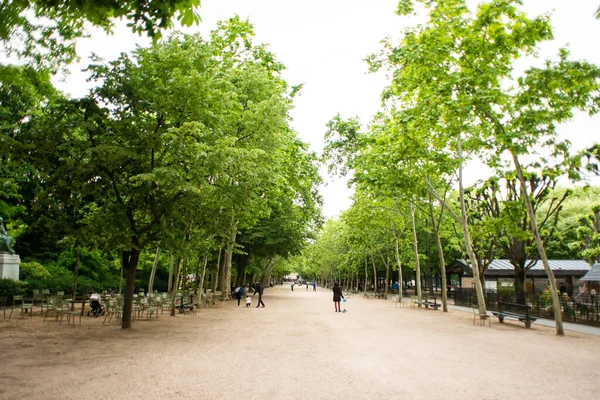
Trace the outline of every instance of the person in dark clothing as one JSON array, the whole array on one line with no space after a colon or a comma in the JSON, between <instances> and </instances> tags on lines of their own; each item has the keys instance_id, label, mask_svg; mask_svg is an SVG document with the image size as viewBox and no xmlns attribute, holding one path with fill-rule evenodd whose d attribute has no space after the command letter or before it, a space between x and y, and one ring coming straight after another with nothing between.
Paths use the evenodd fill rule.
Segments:
<instances>
[{"instance_id":1,"label":"person in dark clothing","mask_svg":"<svg viewBox=\"0 0 600 400\"><path fill-rule=\"evenodd\" d=\"M234 298L238 299L237 300L237 305L239 308L241 299L245 294L246 293L244 287L238 287L234 289L233 294Z\"/></svg>"},{"instance_id":2,"label":"person in dark clothing","mask_svg":"<svg viewBox=\"0 0 600 400\"><path fill-rule=\"evenodd\" d=\"M345 298L344 297L342 293L342 289L337 282L335 282L332 291L333 289L333 298L335 310L335 312L341 312L340 304L341 300L341 298Z\"/></svg>"},{"instance_id":3,"label":"person in dark clothing","mask_svg":"<svg viewBox=\"0 0 600 400\"><path fill-rule=\"evenodd\" d=\"M262 296L264 291L264 287L263 286L260 282L256 282L254 287L255 293L254 291L254 295L258 293L259 296L258 301L256 308L257 308L262 305L263 308L266 306L262 300Z\"/></svg>"}]
</instances>

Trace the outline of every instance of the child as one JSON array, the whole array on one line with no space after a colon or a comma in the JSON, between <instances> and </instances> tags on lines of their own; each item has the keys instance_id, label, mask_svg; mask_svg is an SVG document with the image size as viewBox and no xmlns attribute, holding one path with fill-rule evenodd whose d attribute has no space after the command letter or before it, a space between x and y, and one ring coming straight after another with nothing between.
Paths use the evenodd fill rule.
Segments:
<instances>
[{"instance_id":1,"label":"child","mask_svg":"<svg viewBox=\"0 0 600 400\"><path fill-rule=\"evenodd\" d=\"M252 297L248 294L246 298L246 308L250 307L252 301Z\"/></svg>"}]
</instances>

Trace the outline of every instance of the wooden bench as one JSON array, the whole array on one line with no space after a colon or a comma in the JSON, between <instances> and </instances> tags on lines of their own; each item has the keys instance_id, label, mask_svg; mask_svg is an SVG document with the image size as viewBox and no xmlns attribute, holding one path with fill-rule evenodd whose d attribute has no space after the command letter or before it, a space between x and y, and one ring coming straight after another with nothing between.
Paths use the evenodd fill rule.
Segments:
<instances>
[{"instance_id":1,"label":"wooden bench","mask_svg":"<svg viewBox=\"0 0 600 400\"><path fill-rule=\"evenodd\" d=\"M367 299L372 298L376 297L375 296L375 293L369 292L365 292L364 295Z\"/></svg>"},{"instance_id":2,"label":"wooden bench","mask_svg":"<svg viewBox=\"0 0 600 400\"><path fill-rule=\"evenodd\" d=\"M500 323L503 323L504 318L513 318L518 320L524 323L526 328L530 328L532 323L538 319L535 317L530 317L530 306L521 304L501 302L498 302L498 311L492 311L492 314L498 318Z\"/></svg>"},{"instance_id":3,"label":"wooden bench","mask_svg":"<svg viewBox=\"0 0 600 400\"><path fill-rule=\"evenodd\" d=\"M387 295L386 297L385 293L376 293L375 296L376 297L379 299L387 299Z\"/></svg>"}]
</instances>

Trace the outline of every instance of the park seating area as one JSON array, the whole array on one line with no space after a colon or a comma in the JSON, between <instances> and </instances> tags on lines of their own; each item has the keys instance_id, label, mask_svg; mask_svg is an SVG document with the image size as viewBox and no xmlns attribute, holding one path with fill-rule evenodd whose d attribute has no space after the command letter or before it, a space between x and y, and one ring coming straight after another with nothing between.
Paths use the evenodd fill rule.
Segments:
<instances>
[{"instance_id":1,"label":"park seating area","mask_svg":"<svg viewBox=\"0 0 600 400\"><path fill-rule=\"evenodd\" d=\"M0 304L3 320L9 320L17 316L21 319L37 316L42 317L43 321L52 320L61 326L65 319L68 325L81 325L83 317L97 317L104 316L103 325L114 321L120 324L123 313L124 296L117 294L105 293L100 295L101 312L95 313L87 296L78 296L73 299L73 295L65 295L64 292L51 293L47 290L34 290L31 296L16 295L11 297L0 297ZM189 313L195 315L198 308L221 307L221 292L202 293L199 299L194 293L186 292L178 292L174 298L166 293L157 293L146 294L143 290L139 290L134 296L132 307L132 320L145 320L157 319L165 312L170 313L173 308L181 314Z\"/></svg>"},{"instance_id":2,"label":"park seating area","mask_svg":"<svg viewBox=\"0 0 600 400\"><path fill-rule=\"evenodd\" d=\"M423 307L428 309L430 308L436 310L443 305L437 302L437 298L433 296L433 301L426 296L419 301L418 296L410 296L410 298L404 296L401 301L396 300L396 307L399 302L403 307L411 306L411 308L419 308Z\"/></svg>"},{"instance_id":3,"label":"park seating area","mask_svg":"<svg viewBox=\"0 0 600 400\"><path fill-rule=\"evenodd\" d=\"M528 305L514 303L498 302L498 311L492 311L492 314L498 318L500 323L503 323L505 318L509 318L516 319L524 323L526 328L530 328L532 323L538 319L535 317L531 317L530 312L531 307Z\"/></svg>"}]
</instances>

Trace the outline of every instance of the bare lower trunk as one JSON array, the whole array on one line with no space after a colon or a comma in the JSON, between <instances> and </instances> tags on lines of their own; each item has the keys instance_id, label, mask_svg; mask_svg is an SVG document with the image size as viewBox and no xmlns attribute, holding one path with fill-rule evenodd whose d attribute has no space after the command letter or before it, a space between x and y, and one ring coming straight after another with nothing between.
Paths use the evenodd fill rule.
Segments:
<instances>
[{"instance_id":1,"label":"bare lower trunk","mask_svg":"<svg viewBox=\"0 0 600 400\"><path fill-rule=\"evenodd\" d=\"M78 277L78 273L80 262L80 254L79 247L77 244L75 247L76 258L75 263L74 277L73 288L73 303L71 303L71 311L75 310L74 309L75 302L74 302L76 295Z\"/></svg>"},{"instance_id":2,"label":"bare lower trunk","mask_svg":"<svg viewBox=\"0 0 600 400\"><path fill-rule=\"evenodd\" d=\"M442 293L442 300L443 312L448 312L447 301L447 289L446 270L444 253L440 237L438 228L435 223L435 219L432 213L431 218L434 228L434 233L438 250L440 265L440 270L442 285L441 291Z\"/></svg>"},{"instance_id":3,"label":"bare lower trunk","mask_svg":"<svg viewBox=\"0 0 600 400\"><path fill-rule=\"evenodd\" d=\"M223 279L221 287L222 289L222 300L229 300L231 292L231 282L232 260L233 251L235 244L237 233L237 225L235 222L232 227L231 234L225 253L225 258L223 275Z\"/></svg>"},{"instance_id":4,"label":"bare lower trunk","mask_svg":"<svg viewBox=\"0 0 600 400\"><path fill-rule=\"evenodd\" d=\"M171 312L170 316L175 316L175 309L176 301L178 297L177 295L178 293L179 281L181 270L181 257L178 257L176 270L177 270L174 281L172 294L171 301L172 305L171 306Z\"/></svg>"},{"instance_id":5,"label":"bare lower trunk","mask_svg":"<svg viewBox=\"0 0 600 400\"><path fill-rule=\"evenodd\" d=\"M169 276L168 279L168 294L171 295L172 293L173 278L174 260L174 255L171 255L170 258Z\"/></svg>"},{"instance_id":6,"label":"bare lower trunk","mask_svg":"<svg viewBox=\"0 0 600 400\"><path fill-rule=\"evenodd\" d=\"M427 268L427 273L428 277L427 282L429 293L432 297L434 295L433 282L433 277L431 265L431 247L430 234L428 231L426 234L426 240L427 262L426 264Z\"/></svg>"},{"instance_id":7,"label":"bare lower trunk","mask_svg":"<svg viewBox=\"0 0 600 400\"><path fill-rule=\"evenodd\" d=\"M269 284L272 271L275 264L276 264L277 258L273 257L269 258L262 277L262 282L263 286L267 286Z\"/></svg>"},{"instance_id":8,"label":"bare lower trunk","mask_svg":"<svg viewBox=\"0 0 600 400\"><path fill-rule=\"evenodd\" d=\"M467 212L464 198L463 177L463 168L462 153L461 140L459 136L457 140L458 156L460 161L459 164L459 197L461 212L461 217L460 221L464 238L466 251L468 255L472 267L478 302L479 313L483 315L487 313L484 295L479 272L479 266L471 244L467 221Z\"/></svg>"},{"instance_id":9,"label":"bare lower trunk","mask_svg":"<svg viewBox=\"0 0 600 400\"><path fill-rule=\"evenodd\" d=\"M219 249L217 261L216 266L215 277L213 281L213 293L218 290L219 277L220 273L220 268L221 268L220 264L222 249L222 245Z\"/></svg>"},{"instance_id":10,"label":"bare lower trunk","mask_svg":"<svg viewBox=\"0 0 600 400\"><path fill-rule=\"evenodd\" d=\"M389 280L390 265L389 254L389 248L388 250L388 257L386 265L386 270L385 289L385 296L386 300L388 298Z\"/></svg>"},{"instance_id":11,"label":"bare lower trunk","mask_svg":"<svg viewBox=\"0 0 600 400\"><path fill-rule=\"evenodd\" d=\"M373 282L374 292L377 293L377 282L376 266L375 264L373 255L371 255L373 271Z\"/></svg>"},{"instance_id":12,"label":"bare lower trunk","mask_svg":"<svg viewBox=\"0 0 600 400\"><path fill-rule=\"evenodd\" d=\"M205 256L204 259L202 273L200 280L200 283L198 293L203 293L204 288L205 286L204 285L206 273L206 269L208 260L208 256Z\"/></svg>"},{"instance_id":13,"label":"bare lower trunk","mask_svg":"<svg viewBox=\"0 0 600 400\"><path fill-rule=\"evenodd\" d=\"M522 169L517 156L514 152L511 152L514 164L516 168L518 179L519 179L522 193L530 220L532 233L535 240L537 249L541 259L549 281L552 297L556 327L556 334L559 335L565 335L564 334L560 301L558 294L556 282L554 275L550 267L541 236L538 229L536 217L527 189L525 180Z\"/></svg>"},{"instance_id":14,"label":"bare lower trunk","mask_svg":"<svg viewBox=\"0 0 600 400\"><path fill-rule=\"evenodd\" d=\"M367 289L368 273L368 265L367 256L365 256L365 278L363 290L363 293L366 293Z\"/></svg>"},{"instance_id":15,"label":"bare lower trunk","mask_svg":"<svg viewBox=\"0 0 600 400\"><path fill-rule=\"evenodd\" d=\"M152 294L153 290L153 284L155 277L157 267L159 259L160 253L160 247L157 247L157 248L154 261L149 280L148 291L148 295Z\"/></svg>"},{"instance_id":16,"label":"bare lower trunk","mask_svg":"<svg viewBox=\"0 0 600 400\"><path fill-rule=\"evenodd\" d=\"M126 284L122 320L122 329L128 329L131 327L132 319L132 307L134 290L136 271L140 252L137 248L132 248L131 251L124 251L122 254L122 265L125 270L126 276Z\"/></svg>"},{"instance_id":17,"label":"bare lower trunk","mask_svg":"<svg viewBox=\"0 0 600 400\"><path fill-rule=\"evenodd\" d=\"M399 251L399 247L398 238L396 234L395 225L396 224L392 224L392 230L394 237L395 256L398 269L399 281L399 293L398 293L400 300L402 297L403 282L402 269L402 265L400 260Z\"/></svg>"},{"instance_id":18,"label":"bare lower trunk","mask_svg":"<svg viewBox=\"0 0 600 400\"><path fill-rule=\"evenodd\" d=\"M411 202L410 208L411 218L413 237L413 247L415 256L416 274L416 285L417 297L420 305L422 296L421 291L421 282L420 278L421 276L419 254L418 249L418 245L415 220L414 207Z\"/></svg>"}]
</instances>

